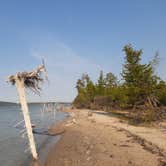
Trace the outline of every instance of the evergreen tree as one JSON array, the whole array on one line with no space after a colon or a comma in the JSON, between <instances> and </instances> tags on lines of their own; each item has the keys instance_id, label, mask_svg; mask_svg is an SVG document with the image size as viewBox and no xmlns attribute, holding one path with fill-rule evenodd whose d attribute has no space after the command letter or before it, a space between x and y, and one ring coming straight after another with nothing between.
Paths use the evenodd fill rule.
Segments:
<instances>
[{"instance_id":1,"label":"evergreen tree","mask_svg":"<svg viewBox=\"0 0 166 166\"><path fill-rule=\"evenodd\" d=\"M158 99L160 103L160 105L164 105L165 107L166 103L166 82L165 82L162 80L160 80L159 84L157 86L157 93Z\"/></svg>"},{"instance_id":2,"label":"evergreen tree","mask_svg":"<svg viewBox=\"0 0 166 166\"><path fill-rule=\"evenodd\" d=\"M102 70L96 83L91 80L88 74L83 74L81 78L82 79L78 79L76 86L78 94L74 101L74 104L80 107L90 107L91 105L98 104L99 108L103 107L107 107L111 108L116 107L124 108L130 106L140 105L153 106L158 106L160 101L160 105L166 105L166 83L159 78L155 74L155 66L158 62L158 53L149 63L141 64L142 50L136 50L130 45L126 45L123 50L125 53L125 62L123 67L122 76L124 81L120 83L118 82L117 78L113 73L109 72L105 77Z\"/></svg>"},{"instance_id":3,"label":"evergreen tree","mask_svg":"<svg viewBox=\"0 0 166 166\"><path fill-rule=\"evenodd\" d=\"M158 78L154 73L154 69L152 63L150 62L147 64L141 64L140 62L141 60L142 50L134 50L131 45L126 45L123 50L125 53L125 62L124 67L122 73L123 78L125 81L124 85L126 86L128 90L126 95L127 95L129 100L128 103L133 106L135 105L149 104L152 106L156 106L157 100L155 95L155 91L158 79Z\"/></svg>"},{"instance_id":4,"label":"evergreen tree","mask_svg":"<svg viewBox=\"0 0 166 166\"><path fill-rule=\"evenodd\" d=\"M104 96L105 92L105 81L103 73L103 71L100 71L100 73L96 86L97 91L97 95L102 96Z\"/></svg>"},{"instance_id":5,"label":"evergreen tree","mask_svg":"<svg viewBox=\"0 0 166 166\"><path fill-rule=\"evenodd\" d=\"M117 77L112 73L110 72L106 74L105 83L107 88L108 87L114 87L118 85Z\"/></svg>"},{"instance_id":6,"label":"evergreen tree","mask_svg":"<svg viewBox=\"0 0 166 166\"><path fill-rule=\"evenodd\" d=\"M78 79L76 87L77 89L78 94L74 101L75 105L76 103L78 104L82 104L80 105L86 106L88 107L93 100L95 95L95 87L92 81L91 81L89 76L87 75L89 74L83 74L81 78L82 79Z\"/></svg>"}]
</instances>

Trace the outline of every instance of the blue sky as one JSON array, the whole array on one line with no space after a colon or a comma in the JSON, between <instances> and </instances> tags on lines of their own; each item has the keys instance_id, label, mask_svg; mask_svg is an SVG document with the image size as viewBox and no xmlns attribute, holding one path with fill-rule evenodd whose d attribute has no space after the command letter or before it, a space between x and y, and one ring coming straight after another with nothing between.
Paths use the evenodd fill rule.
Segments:
<instances>
[{"instance_id":1,"label":"blue sky","mask_svg":"<svg viewBox=\"0 0 166 166\"><path fill-rule=\"evenodd\" d=\"M39 65L43 57L46 62L49 76L50 84L45 83L42 93L40 97L28 92L28 101L43 101L47 100L64 101L72 101L76 94L75 85L77 79L85 72L89 74L95 81L101 69L106 72L110 71L117 75L121 72L124 56L122 49L125 44L131 43L134 47L138 49L142 48L144 52L143 57L143 62L148 62L154 56L156 51L159 51L160 57L160 64L156 72L165 80L166 80L166 29L166 0L75 0L30 0L26 1L22 0L0 0L0 89L0 100L13 101L18 101L17 96L16 89L5 82L8 75L13 74L21 70L30 70Z\"/></svg>"}]
</instances>

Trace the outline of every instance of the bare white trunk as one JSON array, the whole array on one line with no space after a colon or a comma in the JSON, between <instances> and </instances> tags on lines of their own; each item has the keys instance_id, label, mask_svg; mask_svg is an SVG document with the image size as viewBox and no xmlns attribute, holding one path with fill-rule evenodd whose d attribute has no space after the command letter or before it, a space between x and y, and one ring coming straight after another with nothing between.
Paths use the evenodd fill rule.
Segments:
<instances>
[{"instance_id":1,"label":"bare white trunk","mask_svg":"<svg viewBox=\"0 0 166 166\"><path fill-rule=\"evenodd\" d=\"M29 142L30 147L33 158L36 160L38 159L38 157L35 144L34 137L32 131L32 127L29 114L28 109L27 100L26 102L25 92L24 81L22 79L18 80L20 79L16 79L16 85L18 92L19 96L22 109L25 123L26 128L28 136Z\"/></svg>"}]
</instances>

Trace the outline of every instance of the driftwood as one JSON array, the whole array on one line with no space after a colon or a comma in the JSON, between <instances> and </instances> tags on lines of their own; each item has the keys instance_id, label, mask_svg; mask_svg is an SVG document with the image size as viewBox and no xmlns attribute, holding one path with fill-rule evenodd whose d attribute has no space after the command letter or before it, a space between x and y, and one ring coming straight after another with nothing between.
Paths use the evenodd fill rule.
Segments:
<instances>
[{"instance_id":1,"label":"driftwood","mask_svg":"<svg viewBox=\"0 0 166 166\"><path fill-rule=\"evenodd\" d=\"M41 74L44 73L47 80L48 80L47 75L46 69L44 63L43 64L39 66L39 67L34 70L30 72L18 72L16 75L12 75L8 77L8 81L13 85L15 85L17 79L18 80L23 80L25 88L28 88L36 92L39 92L41 89L39 85L39 83L43 82L43 78L42 78Z\"/></svg>"},{"instance_id":2,"label":"driftwood","mask_svg":"<svg viewBox=\"0 0 166 166\"><path fill-rule=\"evenodd\" d=\"M26 99L25 90L25 88L28 88L36 92L40 92L41 88L39 86L39 82L40 84L43 80L42 75L40 75L44 72L47 79L47 75L44 63L34 70L30 72L18 72L17 74L9 76L8 79L9 81L12 85L16 85L19 96L22 109L25 123L26 128L29 141L29 144L33 158L36 160L38 159L38 157L36 149L34 137L32 131L32 125L30 119L28 107Z\"/></svg>"}]
</instances>

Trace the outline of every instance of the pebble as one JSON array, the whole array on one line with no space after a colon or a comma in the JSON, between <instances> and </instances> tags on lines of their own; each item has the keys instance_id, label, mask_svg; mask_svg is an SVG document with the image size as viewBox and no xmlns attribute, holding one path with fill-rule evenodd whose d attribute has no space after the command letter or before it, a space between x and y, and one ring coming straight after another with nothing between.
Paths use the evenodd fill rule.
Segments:
<instances>
[{"instance_id":1,"label":"pebble","mask_svg":"<svg viewBox=\"0 0 166 166\"><path fill-rule=\"evenodd\" d=\"M86 153L88 156L90 154L90 150L87 150Z\"/></svg>"}]
</instances>

